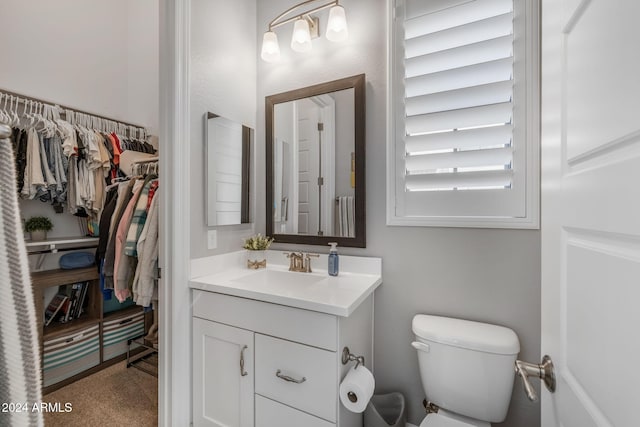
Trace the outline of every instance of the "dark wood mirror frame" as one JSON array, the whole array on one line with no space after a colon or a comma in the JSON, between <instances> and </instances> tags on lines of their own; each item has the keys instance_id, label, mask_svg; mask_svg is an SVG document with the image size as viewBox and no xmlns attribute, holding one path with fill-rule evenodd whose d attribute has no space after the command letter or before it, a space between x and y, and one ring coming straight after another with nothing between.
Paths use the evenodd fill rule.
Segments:
<instances>
[{"instance_id":1,"label":"dark wood mirror frame","mask_svg":"<svg viewBox=\"0 0 640 427\"><path fill-rule=\"evenodd\" d=\"M348 247L366 247L365 182L365 75L362 74L298 89L266 97L265 113L266 121L266 234L274 238L277 243L290 243L316 245L326 245L330 242L337 242L339 246ZM287 234L274 234L273 213L273 206L274 190L273 186L274 172L274 108L276 104L339 91L354 88L355 168L355 237L345 237Z\"/></svg>"}]
</instances>

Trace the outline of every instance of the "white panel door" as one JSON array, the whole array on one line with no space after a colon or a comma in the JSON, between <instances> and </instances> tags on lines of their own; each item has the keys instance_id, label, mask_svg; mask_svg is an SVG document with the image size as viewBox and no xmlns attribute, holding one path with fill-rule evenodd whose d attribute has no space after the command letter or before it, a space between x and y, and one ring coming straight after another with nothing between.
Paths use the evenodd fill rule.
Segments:
<instances>
[{"instance_id":1,"label":"white panel door","mask_svg":"<svg viewBox=\"0 0 640 427\"><path fill-rule=\"evenodd\" d=\"M638 22L640 2L632 0L543 0L542 79L542 354L549 354L553 359L558 383L556 393L542 392L542 427L584 427L599 426L631 427L640 425L638 407L640 372L635 366L640 353L639 325L640 277L640 64Z\"/></svg>"},{"instance_id":2,"label":"white panel door","mask_svg":"<svg viewBox=\"0 0 640 427\"><path fill-rule=\"evenodd\" d=\"M296 102L297 115L298 155L298 189L299 193L298 208L298 233L316 235L318 230L318 199L319 195L318 188L319 167L318 162L319 153L318 148L318 121L319 115L318 108L310 99L303 99Z\"/></svg>"},{"instance_id":3,"label":"white panel door","mask_svg":"<svg viewBox=\"0 0 640 427\"><path fill-rule=\"evenodd\" d=\"M193 427L205 426L210 427L254 427L254 336L253 332L193 317Z\"/></svg>"}]
</instances>

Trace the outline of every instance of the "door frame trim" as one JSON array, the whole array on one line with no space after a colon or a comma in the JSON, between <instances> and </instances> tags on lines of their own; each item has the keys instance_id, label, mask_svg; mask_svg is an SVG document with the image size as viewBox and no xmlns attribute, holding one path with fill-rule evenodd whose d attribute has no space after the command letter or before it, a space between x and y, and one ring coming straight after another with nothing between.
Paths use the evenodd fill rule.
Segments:
<instances>
[{"instance_id":1,"label":"door frame trim","mask_svg":"<svg viewBox=\"0 0 640 427\"><path fill-rule=\"evenodd\" d=\"M163 184L160 205L160 241L159 264L162 269L162 278L159 282L159 379L158 426L189 425L191 418L191 341L190 319L191 315L190 292L188 287L190 242L189 222L181 219L189 217L190 193L184 190L190 183L189 169L190 163L188 145L190 138L189 116L190 20L191 0L160 0L160 119L160 166Z\"/></svg>"}]
</instances>

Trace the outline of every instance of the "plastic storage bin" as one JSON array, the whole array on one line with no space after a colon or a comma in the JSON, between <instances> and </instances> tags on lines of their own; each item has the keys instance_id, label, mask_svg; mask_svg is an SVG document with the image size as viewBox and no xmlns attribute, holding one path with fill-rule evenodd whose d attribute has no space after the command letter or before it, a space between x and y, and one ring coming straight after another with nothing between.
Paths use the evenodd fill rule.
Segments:
<instances>
[{"instance_id":1,"label":"plastic storage bin","mask_svg":"<svg viewBox=\"0 0 640 427\"><path fill-rule=\"evenodd\" d=\"M406 408L404 396L400 393L394 392L388 394L374 395L371 399L364 413L364 427L406 427Z\"/></svg>"}]
</instances>

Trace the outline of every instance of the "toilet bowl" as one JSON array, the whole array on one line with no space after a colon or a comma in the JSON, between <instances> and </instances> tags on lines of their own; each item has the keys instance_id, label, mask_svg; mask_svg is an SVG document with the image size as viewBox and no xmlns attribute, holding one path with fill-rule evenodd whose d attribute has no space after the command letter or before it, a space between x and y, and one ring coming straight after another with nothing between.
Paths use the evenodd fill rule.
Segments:
<instances>
[{"instance_id":1,"label":"toilet bowl","mask_svg":"<svg viewBox=\"0 0 640 427\"><path fill-rule=\"evenodd\" d=\"M438 316L424 315L416 315L413 320L412 327L416 340L411 344L418 352L419 370L427 400L438 408L438 412L429 414L419 427L490 427L491 423L501 423L506 417L512 391L514 375L514 364L520 349L518 338L511 329L496 325Z\"/></svg>"}]
</instances>

